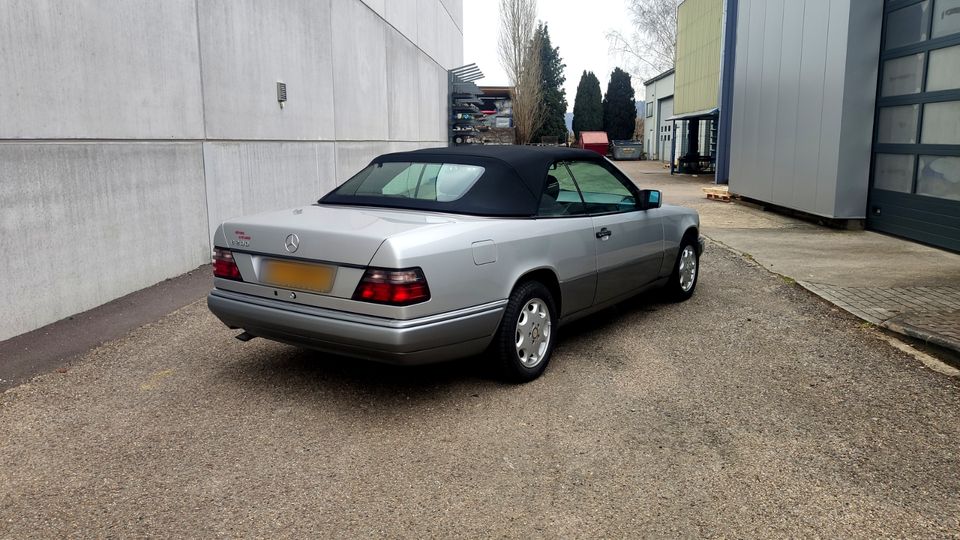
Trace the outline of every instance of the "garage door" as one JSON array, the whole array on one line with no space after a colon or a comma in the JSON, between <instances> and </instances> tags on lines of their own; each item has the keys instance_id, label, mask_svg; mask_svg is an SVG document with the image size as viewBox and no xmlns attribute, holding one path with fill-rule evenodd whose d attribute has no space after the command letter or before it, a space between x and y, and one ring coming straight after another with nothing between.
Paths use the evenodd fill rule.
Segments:
<instances>
[{"instance_id":1,"label":"garage door","mask_svg":"<svg viewBox=\"0 0 960 540\"><path fill-rule=\"evenodd\" d=\"M673 98L671 97L659 101L659 147L658 154L661 161L669 162L671 159L671 146L673 139L672 127L673 123L667 119L673 116Z\"/></svg>"},{"instance_id":2,"label":"garage door","mask_svg":"<svg viewBox=\"0 0 960 540\"><path fill-rule=\"evenodd\" d=\"M960 252L960 0L887 0L885 9L872 168L867 224L871 228Z\"/></svg>"}]
</instances>

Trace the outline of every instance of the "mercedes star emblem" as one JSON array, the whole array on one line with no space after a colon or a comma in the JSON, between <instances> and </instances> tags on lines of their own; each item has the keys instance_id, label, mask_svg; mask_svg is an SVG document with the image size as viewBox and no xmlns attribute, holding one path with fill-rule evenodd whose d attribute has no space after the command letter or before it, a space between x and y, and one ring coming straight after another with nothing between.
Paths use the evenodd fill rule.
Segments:
<instances>
[{"instance_id":1,"label":"mercedes star emblem","mask_svg":"<svg viewBox=\"0 0 960 540\"><path fill-rule=\"evenodd\" d=\"M289 234L286 238L284 242L285 248L288 252L292 253L296 252L299 246L300 240L297 234Z\"/></svg>"}]
</instances>

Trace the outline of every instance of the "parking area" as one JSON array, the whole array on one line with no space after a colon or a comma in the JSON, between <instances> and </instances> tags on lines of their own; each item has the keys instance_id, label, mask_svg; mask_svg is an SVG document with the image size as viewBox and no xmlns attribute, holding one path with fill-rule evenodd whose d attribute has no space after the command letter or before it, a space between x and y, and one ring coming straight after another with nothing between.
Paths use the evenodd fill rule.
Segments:
<instances>
[{"instance_id":1,"label":"parking area","mask_svg":"<svg viewBox=\"0 0 960 540\"><path fill-rule=\"evenodd\" d=\"M406 537L733 536L951 536L960 531L960 384L884 343L873 329L791 283L718 246L708 245L697 295L683 305L642 298L566 328L545 377L526 385L507 387L488 375L481 359L411 369L395 368L327 356L261 340L241 344L198 301L88 353L68 367L0 394L0 536L15 538L68 536L402 536Z\"/></svg>"}]
</instances>

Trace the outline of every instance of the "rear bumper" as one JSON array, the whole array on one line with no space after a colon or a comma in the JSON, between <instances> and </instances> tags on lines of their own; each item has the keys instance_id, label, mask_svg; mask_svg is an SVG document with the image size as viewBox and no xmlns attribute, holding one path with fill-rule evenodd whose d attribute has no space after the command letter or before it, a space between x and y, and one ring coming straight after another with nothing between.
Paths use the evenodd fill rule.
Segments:
<instances>
[{"instance_id":1,"label":"rear bumper","mask_svg":"<svg viewBox=\"0 0 960 540\"><path fill-rule=\"evenodd\" d=\"M295 304L216 289L208 295L208 308L228 327L242 329L255 336L343 355L399 364L418 364L435 362L478 354L486 348L498 326L506 304L505 300L447 313L410 320L396 320L373 317Z\"/></svg>"}]
</instances>

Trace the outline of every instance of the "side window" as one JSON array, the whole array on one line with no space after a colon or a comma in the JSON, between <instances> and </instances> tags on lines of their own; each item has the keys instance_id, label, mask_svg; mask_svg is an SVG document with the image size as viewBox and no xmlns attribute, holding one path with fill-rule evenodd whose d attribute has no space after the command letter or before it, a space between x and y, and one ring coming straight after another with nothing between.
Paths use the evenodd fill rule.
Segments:
<instances>
[{"instance_id":1,"label":"side window","mask_svg":"<svg viewBox=\"0 0 960 540\"><path fill-rule=\"evenodd\" d=\"M538 215L543 216L559 216L583 214L584 210L583 200L569 171L563 162L552 165L548 172L547 180L541 199Z\"/></svg>"},{"instance_id":2,"label":"side window","mask_svg":"<svg viewBox=\"0 0 960 540\"><path fill-rule=\"evenodd\" d=\"M570 162L569 168L581 191L587 212L592 213L624 212L637 210L637 203L634 194L622 181L601 165L591 162Z\"/></svg>"}]
</instances>

